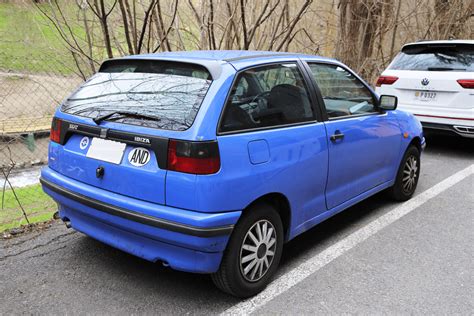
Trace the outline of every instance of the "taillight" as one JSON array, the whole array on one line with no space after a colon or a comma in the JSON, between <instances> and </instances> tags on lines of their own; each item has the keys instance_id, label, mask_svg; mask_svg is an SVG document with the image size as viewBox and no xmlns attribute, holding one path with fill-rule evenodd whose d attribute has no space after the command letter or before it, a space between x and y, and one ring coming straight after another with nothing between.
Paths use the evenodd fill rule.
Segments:
<instances>
[{"instance_id":1,"label":"taillight","mask_svg":"<svg viewBox=\"0 0 474 316\"><path fill-rule=\"evenodd\" d=\"M456 81L459 82L457 83L463 87L463 88L468 89L474 89L474 80L472 79L460 79Z\"/></svg>"},{"instance_id":2,"label":"taillight","mask_svg":"<svg viewBox=\"0 0 474 316\"><path fill-rule=\"evenodd\" d=\"M398 77L392 76L381 76L377 79L376 86L379 87L383 84L388 85L390 85L394 83L398 80Z\"/></svg>"},{"instance_id":3,"label":"taillight","mask_svg":"<svg viewBox=\"0 0 474 316\"><path fill-rule=\"evenodd\" d=\"M194 142L175 140L170 140L168 148L168 170L194 174L212 174L218 172L220 168L220 159L218 145L216 141L204 142Z\"/></svg>"},{"instance_id":4,"label":"taillight","mask_svg":"<svg viewBox=\"0 0 474 316\"><path fill-rule=\"evenodd\" d=\"M53 118L51 128L50 136L50 140L57 143L60 143L61 137L61 120L56 118Z\"/></svg>"}]
</instances>

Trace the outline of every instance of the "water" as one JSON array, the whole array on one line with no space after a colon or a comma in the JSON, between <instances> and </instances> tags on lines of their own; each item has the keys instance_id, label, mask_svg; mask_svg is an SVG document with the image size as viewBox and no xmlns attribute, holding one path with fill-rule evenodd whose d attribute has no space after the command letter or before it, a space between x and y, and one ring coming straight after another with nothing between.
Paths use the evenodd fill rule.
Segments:
<instances>
[{"instance_id":1,"label":"water","mask_svg":"<svg viewBox=\"0 0 474 316\"><path fill-rule=\"evenodd\" d=\"M19 188L39 183L40 172L41 168L39 165L34 167L22 169L17 171L15 170L11 172L8 178L11 184L15 188ZM3 187L5 180L3 174L0 174L0 185ZM8 183L6 188L9 188Z\"/></svg>"}]
</instances>

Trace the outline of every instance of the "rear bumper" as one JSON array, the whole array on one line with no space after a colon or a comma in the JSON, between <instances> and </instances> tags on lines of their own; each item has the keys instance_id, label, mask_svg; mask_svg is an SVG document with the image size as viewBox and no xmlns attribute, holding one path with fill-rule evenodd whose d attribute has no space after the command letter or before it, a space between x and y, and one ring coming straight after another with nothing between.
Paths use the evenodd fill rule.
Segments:
<instances>
[{"instance_id":1,"label":"rear bumper","mask_svg":"<svg viewBox=\"0 0 474 316\"><path fill-rule=\"evenodd\" d=\"M427 130L435 130L451 134L456 134L464 137L473 138L474 136L474 108L462 108L432 107L417 105L404 104L399 107L400 109L411 113L421 122L424 129Z\"/></svg>"},{"instance_id":2,"label":"rear bumper","mask_svg":"<svg viewBox=\"0 0 474 316\"><path fill-rule=\"evenodd\" d=\"M47 167L42 170L41 181L44 191L54 199L59 205L60 215L63 220L68 220L73 228L109 245L150 261L164 261L174 269L200 273L211 273L217 271L225 248L234 225L240 216L240 211L217 213L201 213L187 210L172 208L135 199L117 194L88 185L64 176Z\"/></svg>"},{"instance_id":3,"label":"rear bumper","mask_svg":"<svg viewBox=\"0 0 474 316\"><path fill-rule=\"evenodd\" d=\"M427 130L434 130L443 132L451 134L456 134L465 137L470 138L474 138L474 127L469 126L457 125L439 123L427 122L421 121L423 128Z\"/></svg>"}]
</instances>

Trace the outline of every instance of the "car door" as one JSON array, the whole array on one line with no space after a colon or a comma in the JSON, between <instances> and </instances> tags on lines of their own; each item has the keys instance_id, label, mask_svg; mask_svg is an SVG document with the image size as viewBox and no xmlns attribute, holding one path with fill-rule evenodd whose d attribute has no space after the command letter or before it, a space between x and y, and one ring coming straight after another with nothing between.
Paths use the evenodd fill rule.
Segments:
<instances>
[{"instance_id":1,"label":"car door","mask_svg":"<svg viewBox=\"0 0 474 316\"><path fill-rule=\"evenodd\" d=\"M339 65L326 63L314 63L308 62L309 68L323 100L326 118L325 124L327 133L329 154L328 175L326 189L326 198L327 208L331 209L364 193L392 179L396 170L401 136L398 121L393 113L379 111L377 107L377 99L370 89L357 77L349 70Z\"/></svg>"},{"instance_id":2,"label":"car door","mask_svg":"<svg viewBox=\"0 0 474 316\"><path fill-rule=\"evenodd\" d=\"M307 83L298 64L295 61L255 66L241 71L237 76L221 117L218 133L218 140L221 158L221 171L226 177L225 185L211 188L214 195L226 195L226 207L233 209L244 209L251 201L270 193L280 193L284 195L292 209L291 224L293 228L326 211L325 194L327 167L327 143L324 123L317 116ZM235 192L231 196L227 192Z\"/></svg>"}]
</instances>

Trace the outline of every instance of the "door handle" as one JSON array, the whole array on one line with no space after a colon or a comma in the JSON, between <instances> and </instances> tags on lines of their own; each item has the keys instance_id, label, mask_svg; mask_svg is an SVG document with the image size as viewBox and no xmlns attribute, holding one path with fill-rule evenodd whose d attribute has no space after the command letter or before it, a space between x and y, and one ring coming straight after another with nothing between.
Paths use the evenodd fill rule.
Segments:
<instances>
[{"instance_id":1,"label":"door handle","mask_svg":"<svg viewBox=\"0 0 474 316\"><path fill-rule=\"evenodd\" d=\"M339 131L336 131L335 134L334 134L330 136L330 140L334 142L338 140L338 139L342 139L344 138L344 134Z\"/></svg>"}]
</instances>

